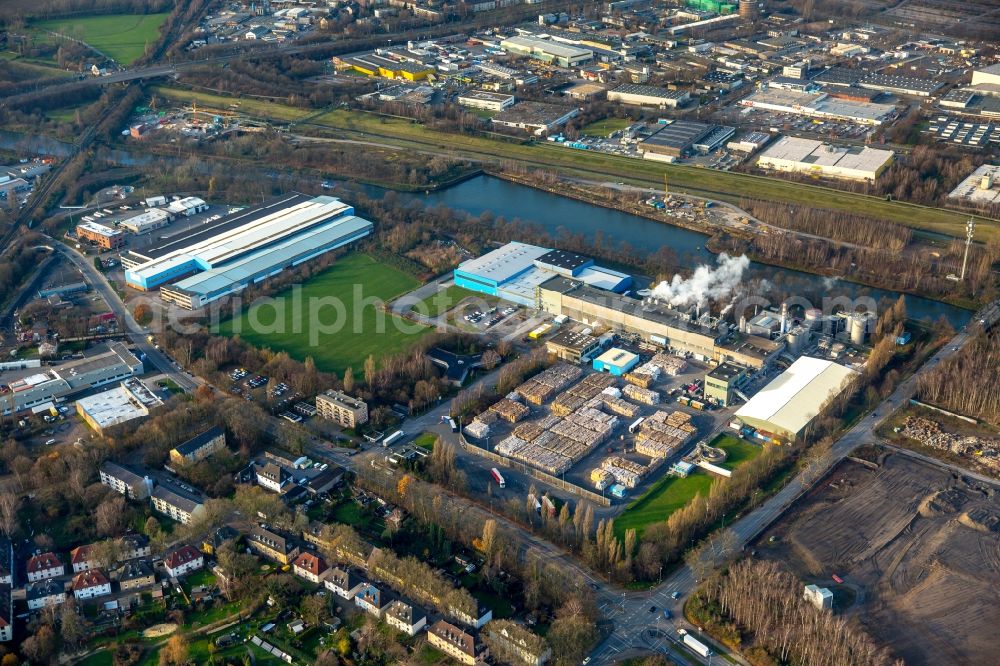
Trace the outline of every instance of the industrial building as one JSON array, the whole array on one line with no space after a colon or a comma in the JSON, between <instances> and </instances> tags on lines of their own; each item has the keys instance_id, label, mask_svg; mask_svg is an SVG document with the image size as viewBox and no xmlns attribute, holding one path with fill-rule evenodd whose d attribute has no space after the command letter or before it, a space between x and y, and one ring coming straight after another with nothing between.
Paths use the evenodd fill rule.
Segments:
<instances>
[{"instance_id":1,"label":"industrial building","mask_svg":"<svg viewBox=\"0 0 1000 666\"><path fill-rule=\"evenodd\" d=\"M690 93L685 90L671 90L653 86L633 84L623 84L608 92L607 97L609 101L615 101L630 105L647 106L652 106L660 108L676 108L690 101Z\"/></svg>"},{"instance_id":2,"label":"industrial building","mask_svg":"<svg viewBox=\"0 0 1000 666\"><path fill-rule=\"evenodd\" d=\"M137 378L133 377L121 383L119 387L77 400L76 409L79 416L98 433L103 435L107 428L150 415L149 409L162 404L161 400Z\"/></svg>"},{"instance_id":3,"label":"industrial building","mask_svg":"<svg viewBox=\"0 0 1000 666\"><path fill-rule=\"evenodd\" d=\"M763 151L758 158L757 164L760 168L785 172L804 173L841 179L872 182L893 163L894 151L854 146L846 147L836 146L816 140L788 136L784 136Z\"/></svg>"},{"instance_id":4,"label":"industrial building","mask_svg":"<svg viewBox=\"0 0 1000 666\"><path fill-rule=\"evenodd\" d=\"M189 217L208 210L208 206L205 201L197 197L186 197L170 202L166 207L166 212L172 216L176 217L178 216Z\"/></svg>"},{"instance_id":5,"label":"industrial building","mask_svg":"<svg viewBox=\"0 0 1000 666\"><path fill-rule=\"evenodd\" d=\"M85 390L123 380L143 373L143 364L121 343L111 343L107 352L76 361L72 361L10 383L10 391L0 396L0 409L4 415L23 411L50 401L62 399Z\"/></svg>"},{"instance_id":6,"label":"industrial building","mask_svg":"<svg viewBox=\"0 0 1000 666\"><path fill-rule=\"evenodd\" d=\"M515 55L527 56L535 59L565 67L575 67L590 61L595 57L592 50L529 35L518 35L503 40L500 44L501 48Z\"/></svg>"},{"instance_id":7,"label":"industrial building","mask_svg":"<svg viewBox=\"0 0 1000 666\"><path fill-rule=\"evenodd\" d=\"M691 312L677 310L650 300L641 300L591 286L578 279L556 276L538 286L538 298L536 307L556 316L564 316L592 327L606 328L618 333L635 333L656 346L690 354L698 360L730 361L751 368L758 369L771 362L784 348L784 343L742 333L706 315L696 316Z\"/></svg>"},{"instance_id":8,"label":"industrial building","mask_svg":"<svg viewBox=\"0 0 1000 666\"><path fill-rule=\"evenodd\" d=\"M737 386L740 380L744 377L745 369L739 366L729 363L722 363L706 373L704 388L704 394L706 398L715 400L718 405L725 407L732 405L737 394Z\"/></svg>"},{"instance_id":9,"label":"industrial building","mask_svg":"<svg viewBox=\"0 0 1000 666\"><path fill-rule=\"evenodd\" d=\"M817 416L828 400L842 391L858 375L856 371L828 360L803 356L798 359L784 372L764 387L736 412L735 416L745 424L777 435L794 439L801 435Z\"/></svg>"},{"instance_id":10,"label":"industrial building","mask_svg":"<svg viewBox=\"0 0 1000 666\"><path fill-rule=\"evenodd\" d=\"M835 98L824 92L800 92L786 89L764 88L739 101L740 106L812 117L840 120L869 125L879 125L895 112L895 105L867 103Z\"/></svg>"},{"instance_id":11,"label":"industrial building","mask_svg":"<svg viewBox=\"0 0 1000 666\"><path fill-rule=\"evenodd\" d=\"M516 100L515 96L511 94L479 90L472 90L458 96L456 100L460 105L484 110L495 111L502 111L514 105Z\"/></svg>"},{"instance_id":12,"label":"industrial building","mask_svg":"<svg viewBox=\"0 0 1000 666\"><path fill-rule=\"evenodd\" d=\"M335 67L339 70L348 69L369 76L379 76L391 79L400 79L410 81L417 81L426 79L435 72L434 68L423 64L393 60L376 54L370 54L343 59L334 58Z\"/></svg>"},{"instance_id":13,"label":"industrial building","mask_svg":"<svg viewBox=\"0 0 1000 666\"><path fill-rule=\"evenodd\" d=\"M139 214L121 221L120 227L136 235L140 235L165 227L172 221L173 217L168 211L156 208L151 208Z\"/></svg>"},{"instance_id":14,"label":"industrial building","mask_svg":"<svg viewBox=\"0 0 1000 666\"><path fill-rule=\"evenodd\" d=\"M496 126L524 130L538 136L554 131L563 126L570 120L580 114L579 108L563 106L538 102L522 102L514 107L505 110L491 119L491 123Z\"/></svg>"},{"instance_id":15,"label":"industrial building","mask_svg":"<svg viewBox=\"0 0 1000 666\"><path fill-rule=\"evenodd\" d=\"M870 73L862 78L858 83L859 87L884 92L913 96L928 97L944 84L928 79L881 73Z\"/></svg>"},{"instance_id":16,"label":"industrial building","mask_svg":"<svg viewBox=\"0 0 1000 666\"><path fill-rule=\"evenodd\" d=\"M195 309L320 255L370 235L373 223L354 215L354 208L330 196L311 197L300 194L292 194L258 207L247 209L225 217L195 232L140 251L134 250L122 255L127 286L144 291L160 287L163 299L188 309Z\"/></svg>"},{"instance_id":17,"label":"industrial building","mask_svg":"<svg viewBox=\"0 0 1000 666\"><path fill-rule=\"evenodd\" d=\"M991 205L1000 203L1000 165L994 165L984 164L979 167L959 184L947 197L976 205Z\"/></svg>"},{"instance_id":18,"label":"industrial building","mask_svg":"<svg viewBox=\"0 0 1000 666\"><path fill-rule=\"evenodd\" d=\"M97 223L93 222L84 222L76 226L76 233L79 240L92 243L104 250L110 250L119 248L124 246L125 242L125 234L120 230Z\"/></svg>"},{"instance_id":19,"label":"industrial building","mask_svg":"<svg viewBox=\"0 0 1000 666\"><path fill-rule=\"evenodd\" d=\"M1000 91L1000 63L993 64L973 71L971 85L977 87L985 85L988 86L994 86L995 90Z\"/></svg>"},{"instance_id":20,"label":"industrial building","mask_svg":"<svg viewBox=\"0 0 1000 666\"><path fill-rule=\"evenodd\" d=\"M601 290L623 292L631 286L632 276L595 265L593 259L570 252L549 249L517 242L511 242L478 258L463 262L453 273L455 284L461 287L530 307L536 307L536 290L539 285L554 276L567 276Z\"/></svg>"},{"instance_id":21,"label":"industrial building","mask_svg":"<svg viewBox=\"0 0 1000 666\"><path fill-rule=\"evenodd\" d=\"M618 348L612 348L593 360L592 368L597 371L608 373L614 376L622 376L633 369L639 363L640 358L637 354Z\"/></svg>"},{"instance_id":22,"label":"industrial building","mask_svg":"<svg viewBox=\"0 0 1000 666\"><path fill-rule=\"evenodd\" d=\"M644 158L665 161L672 161L677 158L694 152L709 153L716 149L735 135L735 129L731 127L712 125L691 121L678 120L665 125L639 144L637 148Z\"/></svg>"},{"instance_id":23,"label":"industrial building","mask_svg":"<svg viewBox=\"0 0 1000 666\"><path fill-rule=\"evenodd\" d=\"M600 340L588 332L564 330L554 336L546 342L546 350L551 354L562 360L577 363L583 362L600 348Z\"/></svg>"}]
</instances>

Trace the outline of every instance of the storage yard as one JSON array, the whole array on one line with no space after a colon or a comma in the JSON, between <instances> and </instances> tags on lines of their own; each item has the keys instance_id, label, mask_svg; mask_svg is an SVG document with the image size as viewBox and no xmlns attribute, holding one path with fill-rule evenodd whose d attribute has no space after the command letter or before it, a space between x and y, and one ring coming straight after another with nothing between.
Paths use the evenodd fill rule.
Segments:
<instances>
[{"instance_id":1,"label":"storage yard","mask_svg":"<svg viewBox=\"0 0 1000 666\"><path fill-rule=\"evenodd\" d=\"M527 380L509 394L475 417L463 430L471 443L589 490L621 499L661 474L654 474L667 459L683 452L696 438L700 428L707 428L716 420L705 418L699 421L691 413L661 404L661 390L633 385L610 373L590 373L575 365L560 363ZM666 354L657 354L643 366L639 377L669 377L660 367L679 368Z\"/></svg>"},{"instance_id":2,"label":"storage yard","mask_svg":"<svg viewBox=\"0 0 1000 666\"><path fill-rule=\"evenodd\" d=\"M835 612L855 615L878 641L886 643L906 664L982 664L994 662L996 647L995 628L1000 621L1000 499L994 489L959 477L942 468L893 452L879 459L876 469L846 460L772 528L755 545L757 556L781 560L806 582L822 584L835 590ZM854 600L852 608L837 607L844 598ZM833 576L843 579L843 585L836 585Z\"/></svg>"}]
</instances>

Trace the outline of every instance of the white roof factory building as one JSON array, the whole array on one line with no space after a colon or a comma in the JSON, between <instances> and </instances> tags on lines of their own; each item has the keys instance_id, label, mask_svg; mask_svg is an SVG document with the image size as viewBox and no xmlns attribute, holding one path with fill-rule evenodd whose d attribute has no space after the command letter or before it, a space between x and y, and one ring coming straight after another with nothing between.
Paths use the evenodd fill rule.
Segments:
<instances>
[{"instance_id":1,"label":"white roof factory building","mask_svg":"<svg viewBox=\"0 0 1000 666\"><path fill-rule=\"evenodd\" d=\"M783 373L769 383L737 411L735 416L748 426L786 437L796 438L811 424L828 400L842 391L845 387L858 373L851 369L831 361L803 356L798 359Z\"/></svg>"},{"instance_id":2,"label":"white roof factory building","mask_svg":"<svg viewBox=\"0 0 1000 666\"><path fill-rule=\"evenodd\" d=\"M757 164L760 168L777 171L814 174L819 176L858 181L875 181L881 173L891 165L894 157L893 151L853 146L848 147L836 146L816 140L786 136L781 138L760 154Z\"/></svg>"},{"instance_id":3,"label":"white roof factory building","mask_svg":"<svg viewBox=\"0 0 1000 666\"><path fill-rule=\"evenodd\" d=\"M574 67L594 59L594 54L592 50L573 46L534 36L522 35L508 38L501 42L500 47L513 54L527 56L564 67Z\"/></svg>"},{"instance_id":4,"label":"white roof factory building","mask_svg":"<svg viewBox=\"0 0 1000 666\"><path fill-rule=\"evenodd\" d=\"M160 286L161 298L189 309L195 309L331 250L348 244L371 234L373 223L354 215L353 207L333 197L294 194L223 218L184 238L172 239L156 247L131 251L122 257L127 285L146 291Z\"/></svg>"}]
</instances>

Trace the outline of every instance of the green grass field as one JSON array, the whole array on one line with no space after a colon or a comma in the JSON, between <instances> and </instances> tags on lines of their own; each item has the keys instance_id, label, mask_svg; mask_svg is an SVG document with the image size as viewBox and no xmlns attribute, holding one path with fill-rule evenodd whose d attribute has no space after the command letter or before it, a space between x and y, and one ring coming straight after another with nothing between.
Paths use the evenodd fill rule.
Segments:
<instances>
[{"instance_id":1,"label":"green grass field","mask_svg":"<svg viewBox=\"0 0 1000 666\"><path fill-rule=\"evenodd\" d=\"M605 118L605 119L591 123L581 129L581 133L588 136L593 136L605 138L612 133L626 128L634 122L628 119L612 118Z\"/></svg>"},{"instance_id":2,"label":"green grass field","mask_svg":"<svg viewBox=\"0 0 1000 666\"><path fill-rule=\"evenodd\" d=\"M256 346L285 352L300 361L311 355L320 369L341 374L350 366L359 374L366 358L371 354L377 359L407 351L430 329L395 317L385 311L381 305L416 287L419 283L415 278L395 268L378 262L368 255L355 253L338 260L332 267L301 285L300 298L292 300L292 288L277 295L271 303L258 304L250 308L237 320L231 320L221 325L219 332L224 335L236 335Z\"/></svg>"},{"instance_id":3,"label":"green grass field","mask_svg":"<svg viewBox=\"0 0 1000 666\"><path fill-rule=\"evenodd\" d=\"M486 296L456 285L451 285L445 289L437 291L435 294L425 299L414 304L411 309L430 316L437 316L452 309L464 299L471 296L482 297Z\"/></svg>"},{"instance_id":4,"label":"green grass field","mask_svg":"<svg viewBox=\"0 0 1000 666\"><path fill-rule=\"evenodd\" d=\"M615 518L615 532L618 537L623 539L627 529L635 529L640 537L647 526L653 523L666 520L673 512L687 504L697 494L706 494L714 480L712 476L702 470L696 470L687 477L683 478L667 475L650 488L647 492L632 502L621 515Z\"/></svg>"},{"instance_id":5,"label":"green grass field","mask_svg":"<svg viewBox=\"0 0 1000 666\"><path fill-rule=\"evenodd\" d=\"M740 465L759 456L763 450L762 448L749 443L733 435L726 433L722 433L711 442L711 445L723 449L727 454L727 460L719 466L729 470L733 470Z\"/></svg>"},{"instance_id":6,"label":"green grass field","mask_svg":"<svg viewBox=\"0 0 1000 666\"><path fill-rule=\"evenodd\" d=\"M429 451L433 450L437 437L434 433L428 432L423 432L414 439L413 444Z\"/></svg>"},{"instance_id":7,"label":"green grass field","mask_svg":"<svg viewBox=\"0 0 1000 666\"><path fill-rule=\"evenodd\" d=\"M104 650L100 650L88 656L81 661L77 662L78 666L111 666L114 662L111 652Z\"/></svg>"},{"instance_id":8,"label":"green grass field","mask_svg":"<svg viewBox=\"0 0 1000 666\"><path fill-rule=\"evenodd\" d=\"M300 126L334 130L341 136L359 140L370 140L399 148L468 158L486 163L512 159L526 166L551 169L564 174L593 179L615 179L641 186L661 188L666 174L672 191L679 191L737 203L745 197L784 202L812 207L856 212L861 211L868 216L885 219L917 229L963 238L968 214L847 192L823 186L796 183L772 177L719 171L692 166L666 164L617 155L570 150L547 141L531 144L491 137L465 135L434 130L408 119L382 116L346 109L335 109L312 117ZM180 101L198 100L199 104L227 108L235 104L246 114L277 120L298 120L313 115L312 111L260 100L246 100L157 86L155 94ZM977 238L983 241L1000 233L1000 223L984 220L977 229Z\"/></svg>"},{"instance_id":9,"label":"green grass field","mask_svg":"<svg viewBox=\"0 0 1000 666\"><path fill-rule=\"evenodd\" d=\"M156 42L159 37L159 29L168 16L167 12L158 14L138 15L124 14L50 20L37 23L32 26L45 31L54 32L80 40L124 65L130 64L143 55L147 45Z\"/></svg>"}]
</instances>

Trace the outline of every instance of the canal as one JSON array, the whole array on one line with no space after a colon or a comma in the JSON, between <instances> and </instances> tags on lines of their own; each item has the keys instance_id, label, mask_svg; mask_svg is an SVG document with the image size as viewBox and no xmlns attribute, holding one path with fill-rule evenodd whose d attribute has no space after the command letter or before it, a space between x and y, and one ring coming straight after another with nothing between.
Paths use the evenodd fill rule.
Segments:
<instances>
[{"instance_id":1,"label":"canal","mask_svg":"<svg viewBox=\"0 0 1000 666\"><path fill-rule=\"evenodd\" d=\"M605 208L489 176L480 176L442 190L425 193L396 193L403 199L420 201L429 206L441 205L477 216L484 212L537 225L556 236L563 231L592 238L601 233L605 244L626 242L639 252L652 253L662 246L668 246L691 268L703 263L715 263L714 255L704 248L709 236L623 212ZM822 298L845 296L849 298L871 297L877 302L884 298L897 299L900 293L774 266L752 263L747 279L768 280L776 292L799 295L822 308ZM913 319L934 321L944 316L957 328L967 323L973 313L932 299L906 295L908 315ZM365 188L369 195L377 196L385 190Z\"/></svg>"}]
</instances>

